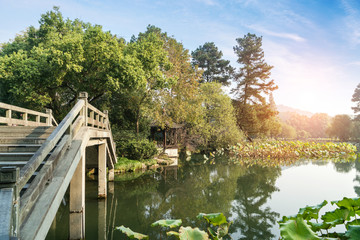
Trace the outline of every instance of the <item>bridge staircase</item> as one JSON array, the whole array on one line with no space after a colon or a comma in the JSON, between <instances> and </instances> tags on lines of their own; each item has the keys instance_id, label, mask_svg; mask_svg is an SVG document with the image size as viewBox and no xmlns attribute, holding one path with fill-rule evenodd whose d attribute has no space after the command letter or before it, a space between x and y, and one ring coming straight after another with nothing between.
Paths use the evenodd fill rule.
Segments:
<instances>
[{"instance_id":1,"label":"bridge staircase","mask_svg":"<svg viewBox=\"0 0 360 240\"><path fill-rule=\"evenodd\" d=\"M58 125L50 112L42 113L6 104L0 102L0 108L6 116L0 116L0 146L0 239L44 239L49 229L67 189L70 188L70 234L69 239L85 239L85 174L86 168L98 168L98 196L103 199L107 195L107 180L113 180L113 169L116 162L115 145L113 140L107 113L98 110L87 102L87 93L83 92L79 96L77 103L62 121Z\"/></svg>"}]
</instances>

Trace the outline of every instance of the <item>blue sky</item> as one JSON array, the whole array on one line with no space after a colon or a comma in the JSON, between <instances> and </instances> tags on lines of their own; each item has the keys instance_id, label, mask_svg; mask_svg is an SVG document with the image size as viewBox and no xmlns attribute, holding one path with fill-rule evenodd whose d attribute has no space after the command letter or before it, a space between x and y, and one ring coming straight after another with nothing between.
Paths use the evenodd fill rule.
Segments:
<instances>
[{"instance_id":1,"label":"blue sky","mask_svg":"<svg viewBox=\"0 0 360 240\"><path fill-rule=\"evenodd\" d=\"M263 46L266 62L273 66L272 77L280 88L273 93L276 103L314 112L325 112L332 115L345 113L352 114L352 107L351 97L355 88L360 81L360 1L354 0L217 0L186 0L182 1L164 0L160 1L142 0L80 0L76 1L64 0L15 0L11 1L0 0L0 42L6 42L31 25L36 27L42 13L51 10L53 6L60 6L60 10L64 16L72 19L77 18L93 24L99 24L113 33L128 39L134 34L145 31L147 24L156 25L183 43L186 48L192 51L206 42L214 42L223 53L225 59L231 60L233 66L238 67L233 51L233 47L236 43L235 39L243 36L249 32L263 37Z\"/></svg>"}]
</instances>

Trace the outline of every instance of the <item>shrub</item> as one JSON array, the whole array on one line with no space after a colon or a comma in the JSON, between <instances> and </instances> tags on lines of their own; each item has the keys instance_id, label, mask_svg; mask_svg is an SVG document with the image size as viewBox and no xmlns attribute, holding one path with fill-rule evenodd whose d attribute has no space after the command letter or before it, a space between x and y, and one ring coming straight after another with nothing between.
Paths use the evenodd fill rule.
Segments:
<instances>
[{"instance_id":1,"label":"shrub","mask_svg":"<svg viewBox=\"0 0 360 240\"><path fill-rule=\"evenodd\" d=\"M125 154L128 158L138 160L148 159L153 157L153 156L157 154L157 149L155 143L151 142L147 139L136 138L128 141L125 147Z\"/></svg>"}]
</instances>

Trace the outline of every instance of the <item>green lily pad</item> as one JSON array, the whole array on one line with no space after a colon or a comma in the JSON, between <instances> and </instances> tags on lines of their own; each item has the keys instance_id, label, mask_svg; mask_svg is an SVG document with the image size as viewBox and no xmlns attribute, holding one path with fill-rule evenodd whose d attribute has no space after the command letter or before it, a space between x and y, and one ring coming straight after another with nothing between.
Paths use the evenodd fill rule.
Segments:
<instances>
[{"instance_id":1,"label":"green lily pad","mask_svg":"<svg viewBox=\"0 0 360 240\"><path fill-rule=\"evenodd\" d=\"M166 233L168 237L169 236L175 236L178 240L180 238L179 233L174 231L170 231Z\"/></svg>"},{"instance_id":2,"label":"green lily pad","mask_svg":"<svg viewBox=\"0 0 360 240\"><path fill-rule=\"evenodd\" d=\"M322 239L316 235L311 229L309 225L307 225L303 218L299 216L295 219L291 219L284 223L280 223L280 232L283 239L300 240L306 239L307 240L315 240Z\"/></svg>"},{"instance_id":3,"label":"green lily pad","mask_svg":"<svg viewBox=\"0 0 360 240\"><path fill-rule=\"evenodd\" d=\"M119 227L114 228L117 230L119 230L123 233L126 234L129 238L134 239L140 239L138 240L145 239L149 239L148 235L146 235L132 231L130 228L124 227L123 225Z\"/></svg>"},{"instance_id":4,"label":"green lily pad","mask_svg":"<svg viewBox=\"0 0 360 240\"><path fill-rule=\"evenodd\" d=\"M198 219L202 219L203 218L207 220L210 223L215 226L218 226L225 223L227 224L228 223L225 216L224 217L223 213L209 213L211 214L200 213L197 217Z\"/></svg>"},{"instance_id":5,"label":"green lily pad","mask_svg":"<svg viewBox=\"0 0 360 240\"><path fill-rule=\"evenodd\" d=\"M162 220L159 220L151 224L152 227L159 226L173 228L179 227L182 223L182 220L180 219L173 220L171 219L166 219Z\"/></svg>"},{"instance_id":6,"label":"green lily pad","mask_svg":"<svg viewBox=\"0 0 360 240\"><path fill-rule=\"evenodd\" d=\"M203 231L198 228L184 227L180 227L179 232L179 239L182 240L207 240L209 239L208 234L204 231Z\"/></svg>"},{"instance_id":7,"label":"green lily pad","mask_svg":"<svg viewBox=\"0 0 360 240\"><path fill-rule=\"evenodd\" d=\"M336 201L332 201L331 204L335 204L339 207L341 208L342 207L346 208L350 210L355 211L359 209L360 209L360 198L348 198L344 197L342 200Z\"/></svg>"},{"instance_id":8,"label":"green lily pad","mask_svg":"<svg viewBox=\"0 0 360 240\"><path fill-rule=\"evenodd\" d=\"M360 239L360 226L354 225L355 226L350 225L349 224L348 229L345 234L345 236L349 238L349 240L355 240Z\"/></svg>"},{"instance_id":9,"label":"green lily pad","mask_svg":"<svg viewBox=\"0 0 360 240\"><path fill-rule=\"evenodd\" d=\"M313 206L307 206L304 208L300 208L299 212L298 214L302 215L303 219L306 220L314 219L318 219L319 212L321 208L325 206L328 203L325 199L323 202L317 205Z\"/></svg>"},{"instance_id":10,"label":"green lily pad","mask_svg":"<svg viewBox=\"0 0 360 240\"><path fill-rule=\"evenodd\" d=\"M341 224L346 220L350 220L351 212L349 209L343 208L339 208L335 210L330 212L326 212L321 218L324 222L331 223L331 222L336 225Z\"/></svg>"}]
</instances>

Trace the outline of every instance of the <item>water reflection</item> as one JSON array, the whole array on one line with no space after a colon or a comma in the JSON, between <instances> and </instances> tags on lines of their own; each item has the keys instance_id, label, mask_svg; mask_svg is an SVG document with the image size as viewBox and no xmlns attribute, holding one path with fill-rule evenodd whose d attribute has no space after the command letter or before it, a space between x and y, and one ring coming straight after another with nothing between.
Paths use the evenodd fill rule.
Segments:
<instances>
[{"instance_id":1,"label":"water reflection","mask_svg":"<svg viewBox=\"0 0 360 240\"><path fill-rule=\"evenodd\" d=\"M87 181L86 190L86 239L124 239L124 235L118 231L114 230L116 226L124 225L137 232L148 234L151 239L167 239L160 232L158 228L153 228L149 225L157 220L166 218L183 219L183 226L198 226L202 223L195 219L198 213L222 212L234 222L230 230L233 239L278 239L279 235L276 221L284 214L295 214L299 207L304 207L303 203L285 211L284 201L292 201L293 197L286 188L279 187L278 183L282 177L282 171L290 171L295 176L300 173L296 170L316 167L316 171L322 171L321 176L330 175L333 179L335 170L345 174L352 173L351 169L356 168L357 174L350 178L355 184L351 186L359 196L360 192L360 163L330 163L326 161L314 162L304 160L291 167L284 168L276 167L258 167L254 166L249 168L221 163L213 165L187 164L179 168L170 168L158 173L149 173L135 179L126 177L127 181L119 181L108 185L109 193L106 201L98 201L97 196L97 181ZM57 215L54 223L46 239L68 239L68 211L67 206L62 205ZM304 191L304 200L310 205L312 196L306 193L313 191L310 184L306 182L306 178L302 178L305 187L298 188ZM343 185L350 185L345 179ZM277 195L275 201L273 195ZM295 178L294 183L299 181ZM317 198L315 203L319 203Z\"/></svg>"},{"instance_id":2,"label":"water reflection","mask_svg":"<svg viewBox=\"0 0 360 240\"><path fill-rule=\"evenodd\" d=\"M235 239L271 239L276 236L271 231L271 227L276 223L276 219L280 216L278 213L271 210L270 207L264 207L264 205L274 191L279 191L279 189L275 186L276 180L281 174L280 168L270 167L263 168L261 167L252 167L247 170L245 174L237 179L237 187L232 212L232 217L234 222L232 232L236 232L239 236Z\"/></svg>"}]
</instances>

